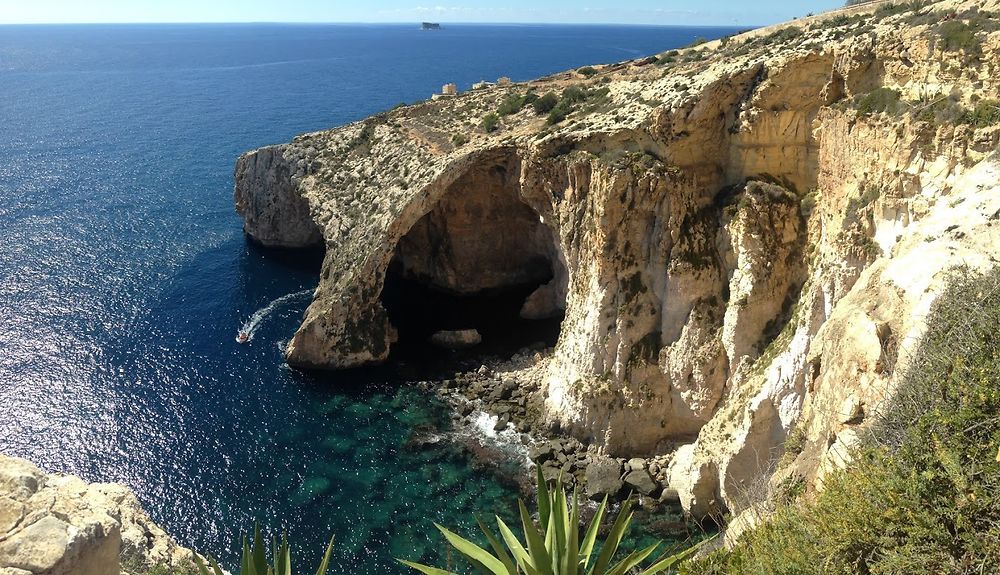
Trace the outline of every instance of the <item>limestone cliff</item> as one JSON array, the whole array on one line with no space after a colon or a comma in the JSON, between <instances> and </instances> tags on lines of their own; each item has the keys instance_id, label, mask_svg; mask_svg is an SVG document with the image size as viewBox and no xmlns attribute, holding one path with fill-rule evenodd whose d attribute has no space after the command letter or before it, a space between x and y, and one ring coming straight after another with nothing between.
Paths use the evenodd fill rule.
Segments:
<instances>
[{"instance_id":1,"label":"limestone cliff","mask_svg":"<svg viewBox=\"0 0 1000 575\"><path fill-rule=\"evenodd\" d=\"M885 3L804 20L650 58L600 67L593 77L572 72L395 109L352 125L297 137L293 142L248 153L237 161L236 199L250 235L266 245L305 246L321 236L327 251L315 297L287 350L289 364L341 369L385 360L397 336L379 297L390 269L437 288L462 293L529 281L538 286L525 302L526 315L565 313L557 345L528 375L540 379L546 421L614 455L672 454L665 476L689 511L700 516L744 509L748 483L772 472L793 429L799 441L787 467L814 481L841 459L841 449L893 388L893 374L905 366L907 347L922 333L921 319L952 267L990 267L1000 255L1000 237L991 230L1000 212L997 168L1000 26L994 13L1000 3L946 0L918 8ZM563 97L549 120L523 101L549 92ZM481 128L482 117L501 109L496 131Z\"/></svg>"},{"instance_id":2,"label":"limestone cliff","mask_svg":"<svg viewBox=\"0 0 1000 575\"><path fill-rule=\"evenodd\" d=\"M155 566L193 568L191 551L179 546L145 514L134 494L125 486L114 484L88 484L77 477L44 473L27 461L0 455L0 575L107 575L130 572L144 573Z\"/></svg>"}]
</instances>

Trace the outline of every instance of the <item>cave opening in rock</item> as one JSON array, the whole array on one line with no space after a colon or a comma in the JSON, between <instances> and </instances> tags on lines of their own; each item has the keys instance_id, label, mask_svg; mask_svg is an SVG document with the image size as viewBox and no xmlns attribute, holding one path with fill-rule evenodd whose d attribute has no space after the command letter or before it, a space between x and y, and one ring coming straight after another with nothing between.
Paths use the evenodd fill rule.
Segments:
<instances>
[{"instance_id":1,"label":"cave opening in rock","mask_svg":"<svg viewBox=\"0 0 1000 575\"><path fill-rule=\"evenodd\" d=\"M511 160L481 164L469 170L448 188L441 199L399 240L386 274L381 300L399 337L393 353L426 352L433 341L440 348L468 347L478 353L510 353L528 345L555 345L565 305L567 274L555 236L536 211L520 200L517 165ZM461 330L468 339L481 337L481 343L441 341Z\"/></svg>"}]
</instances>

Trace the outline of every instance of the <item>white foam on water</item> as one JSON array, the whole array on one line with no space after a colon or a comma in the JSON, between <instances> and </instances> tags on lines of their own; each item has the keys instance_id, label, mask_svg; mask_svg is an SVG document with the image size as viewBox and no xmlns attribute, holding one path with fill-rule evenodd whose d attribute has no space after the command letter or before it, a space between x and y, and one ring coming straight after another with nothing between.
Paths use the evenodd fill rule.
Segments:
<instances>
[{"instance_id":1,"label":"white foam on water","mask_svg":"<svg viewBox=\"0 0 1000 575\"><path fill-rule=\"evenodd\" d=\"M309 289L284 295L272 301L266 306L256 311L250 317L240 328L237 335L237 342L240 335L246 335L246 339L245 344L252 340L256 331L265 319L272 313L283 305L295 300L312 294L313 290Z\"/></svg>"},{"instance_id":2,"label":"white foam on water","mask_svg":"<svg viewBox=\"0 0 1000 575\"><path fill-rule=\"evenodd\" d=\"M495 426L499 419L498 416L491 415L485 412L477 411L474 418L472 420L472 426L478 434L484 437L493 439L497 438L498 434L495 429Z\"/></svg>"},{"instance_id":3,"label":"white foam on water","mask_svg":"<svg viewBox=\"0 0 1000 575\"><path fill-rule=\"evenodd\" d=\"M527 446L522 442L521 433L517 432L514 425L508 423L507 427L498 433L494 428L499 420L498 416L477 410L471 418L471 432L485 444L491 444L509 453L523 458L526 464L530 464Z\"/></svg>"}]
</instances>

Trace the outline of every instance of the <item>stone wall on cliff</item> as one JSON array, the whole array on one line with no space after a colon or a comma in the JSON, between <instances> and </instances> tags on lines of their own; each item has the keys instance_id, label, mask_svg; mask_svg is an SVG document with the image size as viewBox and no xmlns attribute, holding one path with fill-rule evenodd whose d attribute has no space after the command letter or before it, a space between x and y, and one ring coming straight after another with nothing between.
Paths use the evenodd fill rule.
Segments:
<instances>
[{"instance_id":1,"label":"stone wall on cliff","mask_svg":"<svg viewBox=\"0 0 1000 575\"><path fill-rule=\"evenodd\" d=\"M323 238L327 251L315 297L287 350L289 364L318 368L347 368L386 360L396 335L379 298L388 268L400 252L412 263L410 270L460 293L511 280L512 269L545 252L554 279L533 298L566 311L557 345L533 370L547 422L615 456L670 455L669 481L688 511L701 517L746 508L748 484L772 473L793 430L807 438L790 468L817 484L893 387L893 373L905 366L905 350L921 333L920 318L954 266L991 267L999 256L992 234L996 182L983 177L994 170L999 128L947 116L1000 98L996 69L1000 44L995 0L983 3L948 0L914 10L877 7L662 55L656 64L647 59L602 66L592 78L573 72L397 109L342 128L300 136L289 144L250 152L238 160L236 194L250 236L277 245L301 244L304 212ZM580 89L570 116L554 125L527 107L502 119L496 132L475 127L507 97L562 92ZM524 251L499 258L470 258L507 268L453 271L456 252L445 250L452 238ZM947 44L939 22L977 20L978 53ZM501 194L521 215L512 218L482 194Z\"/></svg>"}]
</instances>

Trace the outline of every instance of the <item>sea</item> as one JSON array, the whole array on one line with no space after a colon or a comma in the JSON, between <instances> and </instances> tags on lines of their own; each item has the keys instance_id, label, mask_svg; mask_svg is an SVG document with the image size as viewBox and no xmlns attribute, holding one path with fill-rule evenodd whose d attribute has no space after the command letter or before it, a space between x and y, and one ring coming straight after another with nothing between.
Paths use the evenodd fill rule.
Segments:
<instances>
[{"instance_id":1,"label":"sea","mask_svg":"<svg viewBox=\"0 0 1000 575\"><path fill-rule=\"evenodd\" d=\"M445 25L439 31L421 31L418 25L205 25L0 26L0 453L29 459L49 472L73 473L93 482L120 482L132 488L152 517L181 543L214 556L235 571L242 537L257 524L274 536L287 532L298 568L314 569L330 536L336 538L331 573L375 574L404 572L396 557L446 564L451 560L433 522L472 534L474 515L512 514L518 493L509 480L476 463L451 441L414 441L422 433L449 435L448 408L390 368L308 374L285 366L281 350L293 334L318 280L320 255L267 251L247 242L233 208L233 162L244 151L363 118L401 103L424 100L450 81L467 90L473 82L507 76L518 82L579 66L627 60L735 32L732 28L571 25ZM242 345L234 340L241 329L252 330L252 340Z\"/></svg>"}]
</instances>

